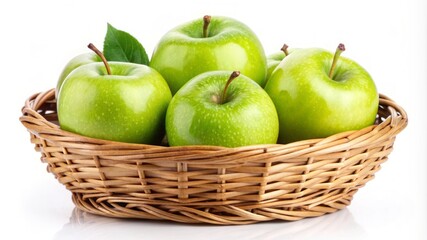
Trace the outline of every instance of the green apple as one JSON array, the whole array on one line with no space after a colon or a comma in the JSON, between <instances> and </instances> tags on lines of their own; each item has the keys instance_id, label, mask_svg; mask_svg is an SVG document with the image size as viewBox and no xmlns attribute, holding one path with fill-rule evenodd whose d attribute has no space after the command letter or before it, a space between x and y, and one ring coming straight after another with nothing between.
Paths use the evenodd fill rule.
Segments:
<instances>
[{"instance_id":1,"label":"green apple","mask_svg":"<svg viewBox=\"0 0 427 240\"><path fill-rule=\"evenodd\" d=\"M96 53L92 52L87 52L89 53L84 53L76 56L69 61L65 66L62 71L58 79L57 84L55 91L56 97L58 97L58 94L63 82L65 79L72 71L80 66L90 63L99 62L101 62L101 59Z\"/></svg>"},{"instance_id":2,"label":"green apple","mask_svg":"<svg viewBox=\"0 0 427 240\"><path fill-rule=\"evenodd\" d=\"M264 90L252 80L236 71L214 71L201 74L187 82L173 97L167 111L166 118L166 130L170 146L193 145L210 145L232 147L260 144L275 144L278 136L279 126L277 113L273 102Z\"/></svg>"},{"instance_id":3,"label":"green apple","mask_svg":"<svg viewBox=\"0 0 427 240\"><path fill-rule=\"evenodd\" d=\"M267 57L267 74L266 78L268 82L268 80L272 74L272 73L283 59L285 58L285 53L283 52L277 52L272 54L268 56Z\"/></svg>"},{"instance_id":4,"label":"green apple","mask_svg":"<svg viewBox=\"0 0 427 240\"><path fill-rule=\"evenodd\" d=\"M280 52L277 52L267 56L267 78L266 76L267 82L271 76L273 72L280 63L286 56L290 54L297 49L288 49L288 45L284 44Z\"/></svg>"},{"instance_id":5,"label":"green apple","mask_svg":"<svg viewBox=\"0 0 427 240\"><path fill-rule=\"evenodd\" d=\"M196 20L180 25L166 33L159 42L154 51L149 65L159 71L168 83L173 94L174 94L188 81L199 74L209 71L220 70L238 70L243 74L257 82L260 86L264 86L266 74L266 59L263 47L255 34L249 27L234 19L226 17L214 16L212 17L206 16L202 19Z\"/></svg>"},{"instance_id":6,"label":"green apple","mask_svg":"<svg viewBox=\"0 0 427 240\"><path fill-rule=\"evenodd\" d=\"M340 44L335 55L325 50L316 48L301 49L290 54L279 64L266 85L265 89L275 104L278 113L280 125L279 143L286 143L306 139L326 137L341 132L360 129L373 124L376 118L379 99L375 84L368 72L354 61L340 56L341 52L344 51L344 45Z\"/></svg>"},{"instance_id":7,"label":"green apple","mask_svg":"<svg viewBox=\"0 0 427 240\"><path fill-rule=\"evenodd\" d=\"M165 133L164 124L167 107L172 97L171 93L165 80L157 71L147 66L139 64L119 62L108 62L103 58L104 63L92 63L81 66L70 73L64 82L59 92L57 109L60 126L64 130L95 138L122 142L155 144L159 144Z\"/></svg>"}]
</instances>

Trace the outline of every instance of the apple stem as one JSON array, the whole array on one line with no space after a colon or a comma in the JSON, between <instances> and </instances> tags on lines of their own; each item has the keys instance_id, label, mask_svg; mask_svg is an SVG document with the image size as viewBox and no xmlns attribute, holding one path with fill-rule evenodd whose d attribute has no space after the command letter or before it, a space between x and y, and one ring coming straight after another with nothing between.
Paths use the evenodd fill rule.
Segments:
<instances>
[{"instance_id":1,"label":"apple stem","mask_svg":"<svg viewBox=\"0 0 427 240\"><path fill-rule=\"evenodd\" d=\"M221 96L221 99L219 103L220 104L226 103L225 102L227 98L227 90L232 81L237 78L240 74L240 72L238 71L233 71L230 76L228 80L225 85L223 92Z\"/></svg>"},{"instance_id":2,"label":"apple stem","mask_svg":"<svg viewBox=\"0 0 427 240\"><path fill-rule=\"evenodd\" d=\"M345 47L344 44L340 43L337 48L335 52L333 60L329 73L329 76L332 80L333 75L338 59L343 51L345 51Z\"/></svg>"},{"instance_id":3,"label":"apple stem","mask_svg":"<svg viewBox=\"0 0 427 240\"><path fill-rule=\"evenodd\" d=\"M281 49L284 53L286 57L287 56L289 55L288 48L289 46L286 44L285 43Z\"/></svg>"},{"instance_id":4,"label":"apple stem","mask_svg":"<svg viewBox=\"0 0 427 240\"><path fill-rule=\"evenodd\" d=\"M203 26L203 37L206 38L207 38L209 33L208 32L208 28L211 20L211 16L207 15L206 14L203 18L204 25Z\"/></svg>"},{"instance_id":5,"label":"apple stem","mask_svg":"<svg viewBox=\"0 0 427 240\"><path fill-rule=\"evenodd\" d=\"M95 52L101 59L103 62L106 68L108 75L111 75L111 70L109 65L105 57L101 51L95 47L95 45L91 43L89 43L88 48Z\"/></svg>"}]
</instances>

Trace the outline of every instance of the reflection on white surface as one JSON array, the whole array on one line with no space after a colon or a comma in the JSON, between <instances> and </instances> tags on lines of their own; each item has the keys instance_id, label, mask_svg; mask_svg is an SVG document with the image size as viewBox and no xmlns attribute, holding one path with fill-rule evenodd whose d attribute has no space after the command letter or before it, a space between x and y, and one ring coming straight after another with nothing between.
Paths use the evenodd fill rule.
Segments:
<instances>
[{"instance_id":1,"label":"reflection on white surface","mask_svg":"<svg viewBox=\"0 0 427 240\"><path fill-rule=\"evenodd\" d=\"M95 215L84 212L78 209L74 209L71 217L69 223L65 224L55 235L55 239L101 239L105 240L114 239L221 239L260 239L264 240L283 239L363 239L366 234L364 230L354 219L350 211L347 208L337 212L319 217L300 220L293 222L277 221L239 226L224 226L192 224L184 224L165 221L135 220L109 218Z\"/></svg>"}]
</instances>

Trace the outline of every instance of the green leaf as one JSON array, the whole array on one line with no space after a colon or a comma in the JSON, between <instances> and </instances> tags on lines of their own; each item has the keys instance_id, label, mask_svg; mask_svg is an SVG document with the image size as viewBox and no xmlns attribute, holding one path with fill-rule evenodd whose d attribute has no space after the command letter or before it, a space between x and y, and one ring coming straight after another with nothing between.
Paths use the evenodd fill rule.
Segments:
<instances>
[{"instance_id":1,"label":"green leaf","mask_svg":"<svg viewBox=\"0 0 427 240\"><path fill-rule=\"evenodd\" d=\"M148 65L149 61L147 54L143 46L138 40L128 33L117 29L108 23L108 27L106 35L104 40L103 53L107 60L110 61L128 62L141 64Z\"/></svg>"}]
</instances>

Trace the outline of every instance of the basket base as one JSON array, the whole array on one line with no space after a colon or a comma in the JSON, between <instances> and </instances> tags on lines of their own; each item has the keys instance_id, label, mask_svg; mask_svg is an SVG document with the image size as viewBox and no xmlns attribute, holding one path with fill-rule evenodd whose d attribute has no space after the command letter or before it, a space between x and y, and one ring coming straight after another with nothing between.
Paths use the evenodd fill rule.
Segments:
<instances>
[{"instance_id":1,"label":"basket base","mask_svg":"<svg viewBox=\"0 0 427 240\"><path fill-rule=\"evenodd\" d=\"M126 196L126 198L116 196L97 198L88 198L78 193L73 193L72 198L74 203L78 209L92 214L116 218L125 218L157 220L166 220L183 223L204 223L222 225L242 225L275 220L294 221L305 218L321 216L328 213L332 213L344 208L350 204L353 196L357 191L357 189L328 200L320 204L314 204L302 206L292 207L280 205L280 202L253 203L249 206L247 202L243 205L226 205L218 202L201 206L195 206L173 202L157 202L139 198Z\"/></svg>"}]
</instances>

